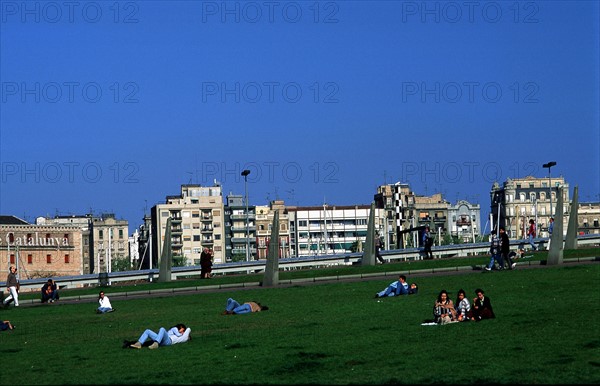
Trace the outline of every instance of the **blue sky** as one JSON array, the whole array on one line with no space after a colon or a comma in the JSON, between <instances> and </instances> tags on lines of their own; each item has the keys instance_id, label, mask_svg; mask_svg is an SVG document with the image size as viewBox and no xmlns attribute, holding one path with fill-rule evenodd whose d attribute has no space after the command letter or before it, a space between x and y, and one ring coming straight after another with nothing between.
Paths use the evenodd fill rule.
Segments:
<instances>
[{"instance_id":1,"label":"blue sky","mask_svg":"<svg viewBox=\"0 0 600 386\"><path fill-rule=\"evenodd\" d=\"M479 2L411 1L152 1L0 1L0 6L0 214L11 214L33 221L37 216L111 212L129 221L131 231L141 223L144 212L179 191L181 183L211 185L216 178L226 193L244 194L243 169L250 169L248 188L251 205L264 205L277 197L292 205L336 205L369 204L381 183L408 182L417 194L442 193L451 203L463 198L482 205L482 217L488 213L491 184L510 177L547 176L546 162L557 161L550 172L579 187L580 201L600 201L599 3L595 1L483 1Z\"/></svg>"}]
</instances>

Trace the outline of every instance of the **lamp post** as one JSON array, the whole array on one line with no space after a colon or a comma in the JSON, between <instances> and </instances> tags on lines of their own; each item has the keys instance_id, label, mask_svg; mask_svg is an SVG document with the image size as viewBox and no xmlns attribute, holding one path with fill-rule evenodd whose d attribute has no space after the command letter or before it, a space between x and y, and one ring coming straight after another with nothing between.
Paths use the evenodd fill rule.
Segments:
<instances>
[{"instance_id":1,"label":"lamp post","mask_svg":"<svg viewBox=\"0 0 600 386\"><path fill-rule=\"evenodd\" d=\"M551 177L551 167L556 165L556 162L552 161L542 165L543 167L548 169L549 186L549 190L550 196L549 195L550 203L550 210L549 217L552 218L552 199L551 192L552 194Z\"/></svg>"},{"instance_id":2,"label":"lamp post","mask_svg":"<svg viewBox=\"0 0 600 386\"><path fill-rule=\"evenodd\" d=\"M249 225L249 217L248 200L247 177L250 173L250 170L246 169L241 172L241 174L244 178L245 184L245 192L246 214L246 261L250 261L250 254Z\"/></svg>"}]
</instances>

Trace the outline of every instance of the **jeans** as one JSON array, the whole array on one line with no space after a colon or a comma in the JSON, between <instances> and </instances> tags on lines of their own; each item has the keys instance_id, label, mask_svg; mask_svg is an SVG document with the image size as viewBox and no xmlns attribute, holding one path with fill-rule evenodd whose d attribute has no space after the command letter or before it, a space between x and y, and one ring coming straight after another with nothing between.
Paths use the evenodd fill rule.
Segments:
<instances>
[{"instance_id":1,"label":"jeans","mask_svg":"<svg viewBox=\"0 0 600 386\"><path fill-rule=\"evenodd\" d=\"M110 311L111 310L113 309L106 307L98 307L98 311L102 312L100 313L105 313Z\"/></svg>"},{"instance_id":2,"label":"jeans","mask_svg":"<svg viewBox=\"0 0 600 386\"><path fill-rule=\"evenodd\" d=\"M494 261L497 261L499 266L499 269L503 269L504 264L503 260L502 255L498 253L499 254L492 254L488 267L489 269L493 269L494 267Z\"/></svg>"},{"instance_id":3,"label":"jeans","mask_svg":"<svg viewBox=\"0 0 600 386\"><path fill-rule=\"evenodd\" d=\"M245 304L241 305L235 300L231 298L230 297L227 301L226 307L226 311L230 311L236 314L241 314L250 313L252 310L250 305L249 304Z\"/></svg>"},{"instance_id":4,"label":"jeans","mask_svg":"<svg viewBox=\"0 0 600 386\"><path fill-rule=\"evenodd\" d=\"M8 304L12 301L14 300L15 306L19 306L18 298L18 294L17 290L15 286L10 286L9 289L10 295L4 300L4 304Z\"/></svg>"},{"instance_id":5,"label":"jeans","mask_svg":"<svg viewBox=\"0 0 600 386\"><path fill-rule=\"evenodd\" d=\"M537 248L533 240L534 239L533 235L530 234L529 237L529 243L532 247L533 250L537 250Z\"/></svg>"},{"instance_id":6,"label":"jeans","mask_svg":"<svg viewBox=\"0 0 600 386\"><path fill-rule=\"evenodd\" d=\"M142 344L144 344L148 338L153 339L151 340L158 342L162 346L166 346L171 345L171 340L165 328L161 327L157 333L147 328L138 340Z\"/></svg>"}]
</instances>

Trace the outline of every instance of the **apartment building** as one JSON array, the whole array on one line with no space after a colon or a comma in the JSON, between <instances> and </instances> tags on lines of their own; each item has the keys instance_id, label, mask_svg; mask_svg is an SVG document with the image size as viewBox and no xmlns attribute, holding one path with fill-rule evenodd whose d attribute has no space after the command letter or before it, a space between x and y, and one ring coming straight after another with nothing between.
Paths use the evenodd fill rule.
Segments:
<instances>
[{"instance_id":1,"label":"apartment building","mask_svg":"<svg viewBox=\"0 0 600 386\"><path fill-rule=\"evenodd\" d=\"M153 207L151 213L152 228L151 233L152 240L151 242L153 266L157 268L165 242L166 228L169 217L171 220L171 250L174 265L200 265L200 256L204 246L213 250L213 262L217 264L226 262L225 247L225 225L224 209L221 186L216 184L210 188L195 184L181 185L180 195L167 196L164 204L158 204Z\"/></svg>"},{"instance_id":2,"label":"apartment building","mask_svg":"<svg viewBox=\"0 0 600 386\"><path fill-rule=\"evenodd\" d=\"M230 193L226 196L225 215L225 239L226 261L240 261L255 260L257 255L256 242L256 208L253 206L248 206L248 212L246 212L246 206L243 196Z\"/></svg>"},{"instance_id":3,"label":"apartment building","mask_svg":"<svg viewBox=\"0 0 600 386\"><path fill-rule=\"evenodd\" d=\"M465 200L459 200L457 203L448 207L448 219L447 228L451 236L457 238L462 242L474 242L480 235L482 230L480 225L481 209L479 204L473 204Z\"/></svg>"},{"instance_id":4,"label":"apartment building","mask_svg":"<svg viewBox=\"0 0 600 386\"><path fill-rule=\"evenodd\" d=\"M340 206L323 204L323 206L287 207L290 225L290 247L293 255L298 256L319 255L351 252L353 247L366 241L370 209L370 205ZM385 218L383 209L376 209L375 216L375 228L381 235L385 227Z\"/></svg>"},{"instance_id":5,"label":"apartment building","mask_svg":"<svg viewBox=\"0 0 600 386\"><path fill-rule=\"evenodd\" d=\"M525 239L529 220L533 219L538 225L538 237L549 237L548 226L550 218L555 216L556 211L561 210L564 215L564 232L566 233L570 210L569 185L562 176L549 178L538 178L531 176L523 178L513 179L509 178L501 185L497 182L493 184L491 191L491 223L505 227L510 239ZM557 197L558 187L562 187L563 197L563 208L557 208Z\"/></svg>"},{"instance_id":6,"label":"apartment building","mask_svg":"<svg viewBox=\"0 0 600 386\"><path fill-rule=\"evenodd\" d=\"M579 204L578 211L578 234L582 235L589 234L600 234L600 202L584 202Z\"/></svg>"}]
</instances>

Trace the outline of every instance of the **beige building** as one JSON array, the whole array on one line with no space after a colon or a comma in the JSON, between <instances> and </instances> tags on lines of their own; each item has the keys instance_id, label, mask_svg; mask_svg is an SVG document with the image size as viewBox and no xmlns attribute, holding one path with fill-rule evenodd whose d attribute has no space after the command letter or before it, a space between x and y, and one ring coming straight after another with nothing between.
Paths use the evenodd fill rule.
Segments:
<instances>
[{"instance_id":1,"label":"beige building","mask_svg":"<svg viewBox=\"0 0 600 386\"><path fill-rule=\"evenodd\" d=\"M563 200L564 225L563 229L566 234L570 210L569 185L562 176L549 178L538 178L531 176L517 179L508 179L500 186L497 182L492 186L491 195L491 224L498 224L498 216L500 226L504 226L511 239L526 239L529 220L533 219L537 225L537 237L549 237L548 229L549 219L555 215L556 211L558 186L562 188Z\"/></svg>"},{"instance_id":2,"label":"beige building","mask_svg":"<svg viewBox=\"0 0 600 386\"><path fill-rule=\"evenodd\" d=\"M213 250L213 264L225 263L224 226L224 209L221 186L217 185L209 187L193 184L182 185L180 195L174 196L167 196L165 204L158 204L152 208L152 268L157 268L165 241L166 228L168 219L171 218L171 248L174 264L179 265L199 265L203 247L207 247Z\"/></svg>"},{"instance_id":3,"label":"beige building","mask_svg":"<svg viewBox=\"0 0 600 386\"><path fill-rule=\"evenodd\" d=\"M80 275L83 274L82 251L82 234L80 228L75 226L20 224L0 224L0 275L5 278L11 265L18 267L18 276L20 280L39 278Z\"/></svg>"},{"instance_id":4,"label":"beige building","mask_svg":"<svg viewBox=\"0 0 600 386\"><path fill-rule=\"evenodd\" d=\"M117 219L113 213L106 213L99 215L90 214L84 215L74 215L47 217L40 217L36 218L36 224L41 225L71 226L80 228L82 235L82 250L83 274L107 272L113 272L112 266L113 260L120 259L130 260L128 242L128 220Z\"/></svg>"},{"instance_id":5,"label":"beige building","mask_svg":"<svg viewBox=\"0 0 600 386\"><path fill-rule=\"evenodd\" d=\"M256 238L258 259L267 259L268 249L270 241L274 217L276 212L279 212L279 258L287 258L292 256L292 252L290 242L290 238L289 215L284 204L284 200L276 200L271 202L269 206L256 206Z\"/></svg>"},{"instance_id":6,"label":"beige building","mask_svg":"<svg viewBox=\"0 0 600 386\"><path fill-rule=\"evenodd\" d=\"M578 209L578 235L593 234L600 234L600 202L587 202L583 203L580 203Z\"/></svg>"}]
</instances>

